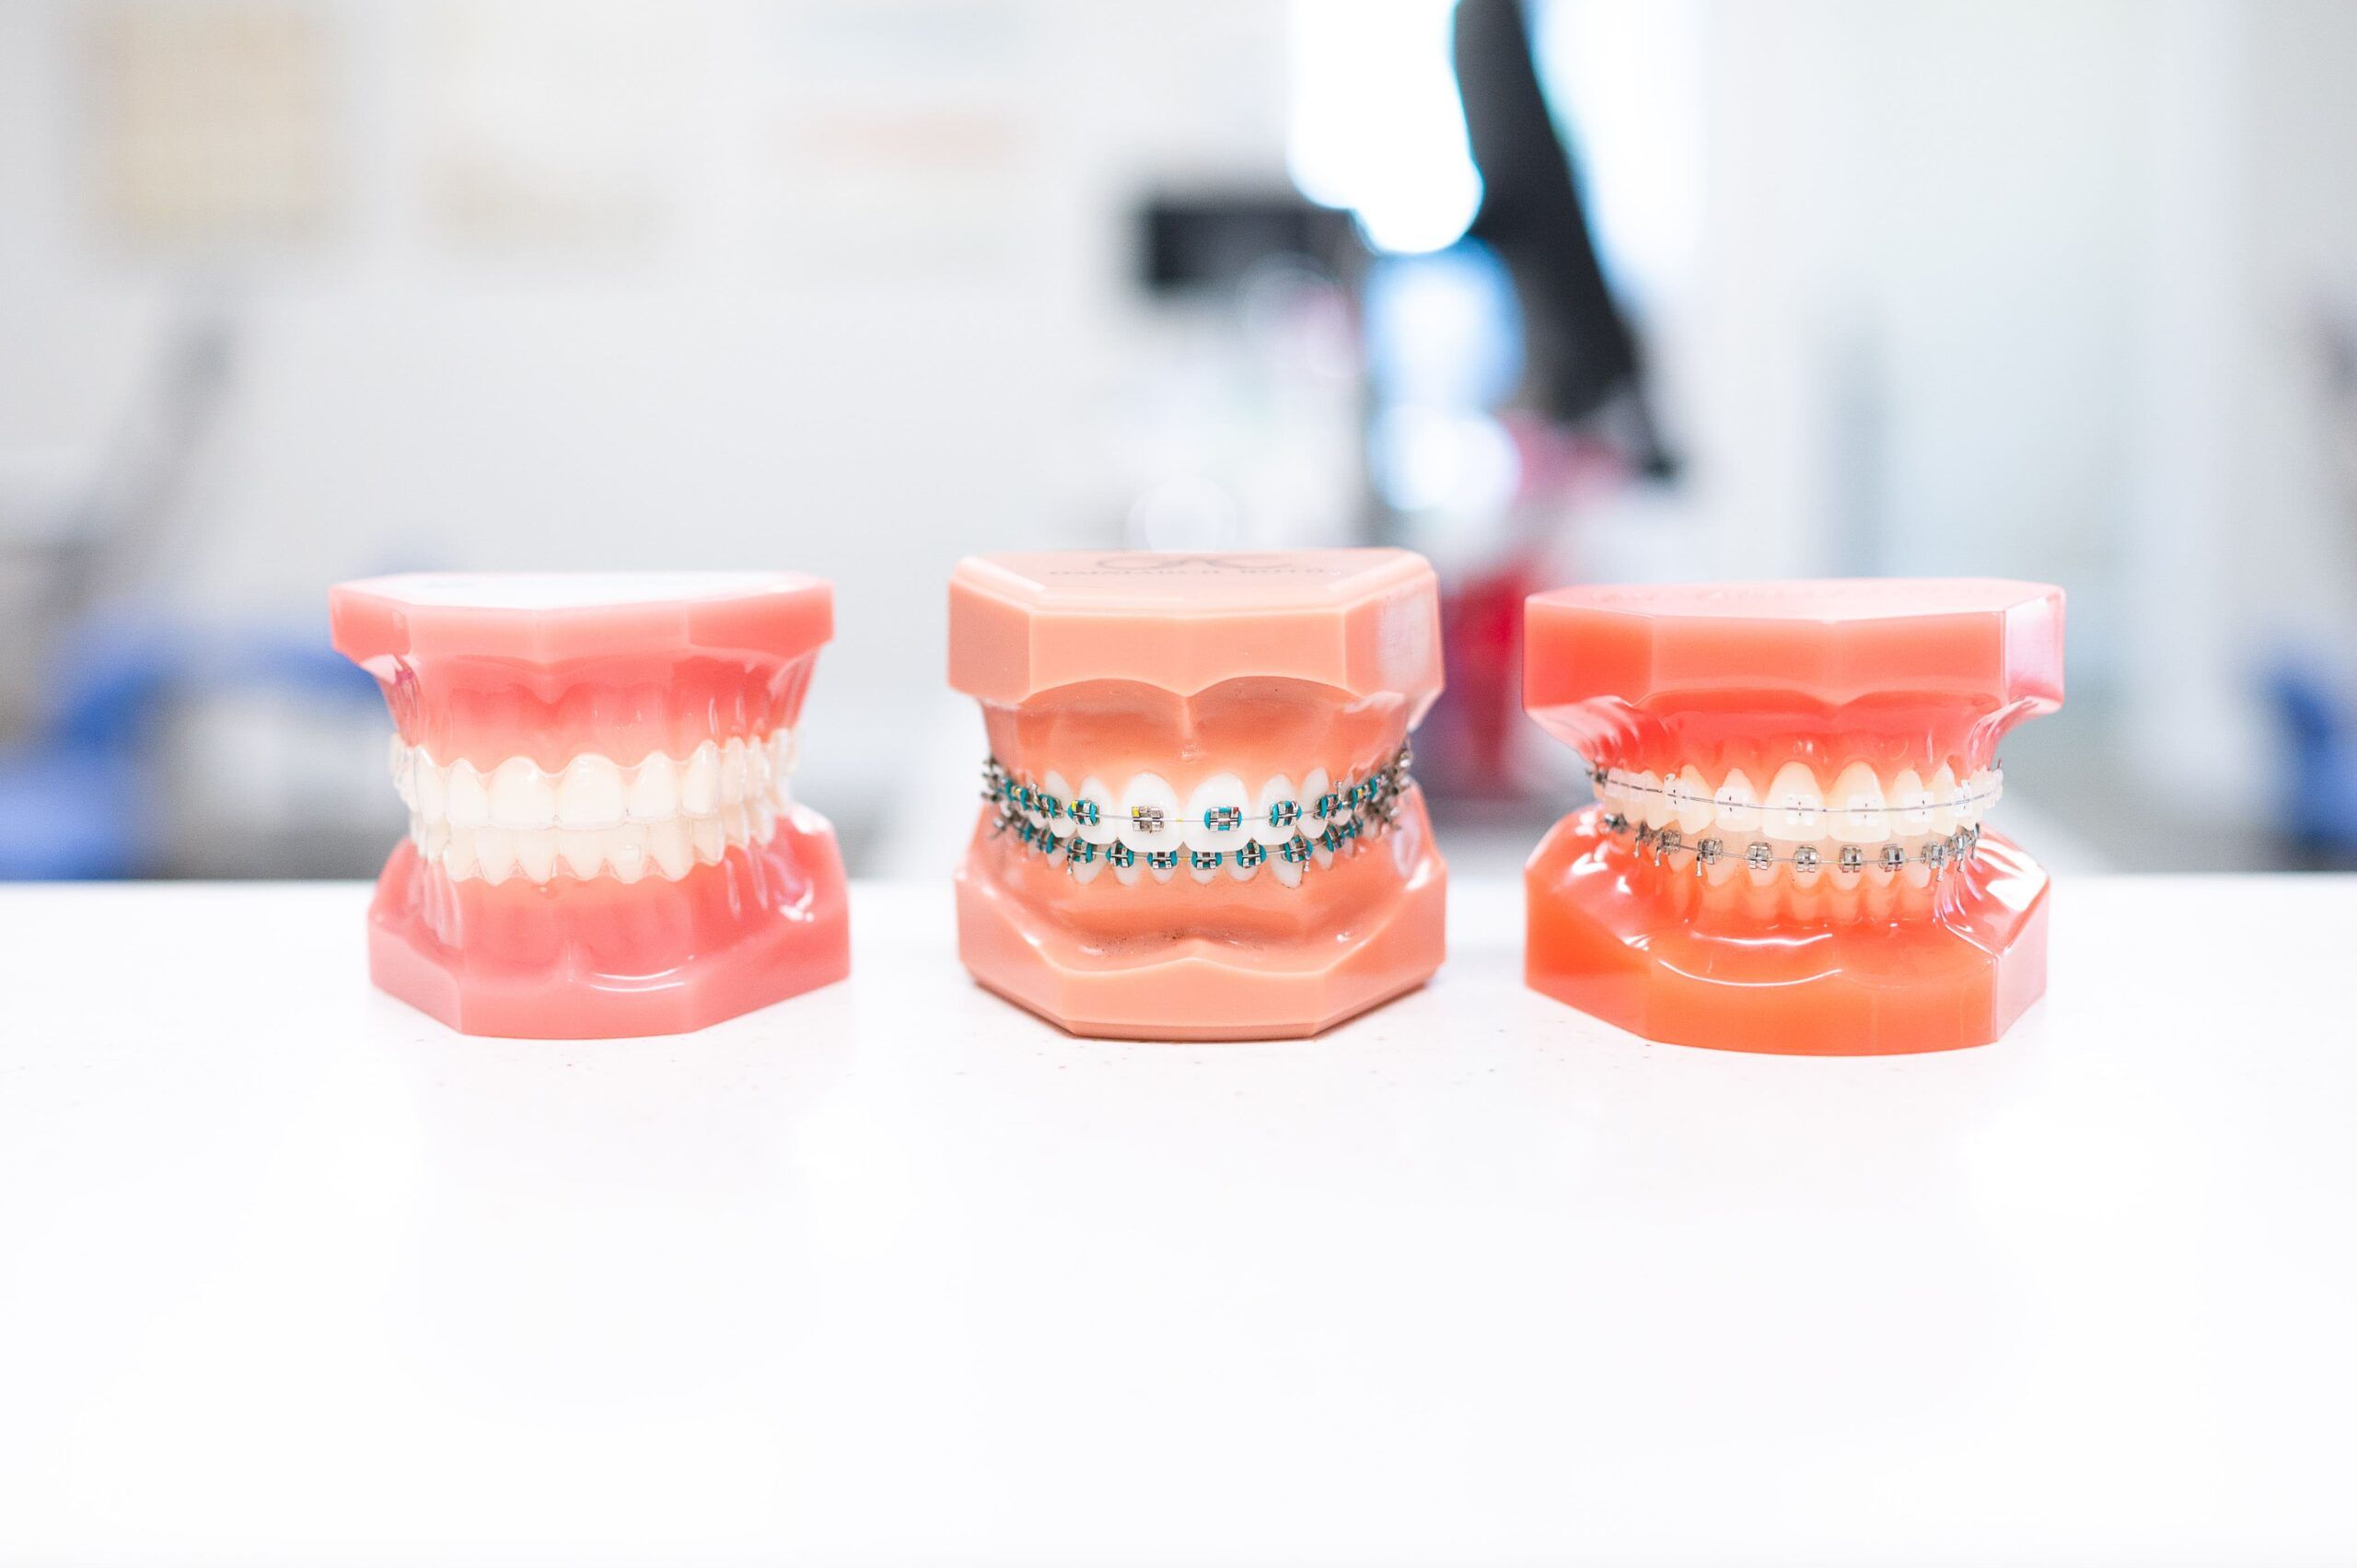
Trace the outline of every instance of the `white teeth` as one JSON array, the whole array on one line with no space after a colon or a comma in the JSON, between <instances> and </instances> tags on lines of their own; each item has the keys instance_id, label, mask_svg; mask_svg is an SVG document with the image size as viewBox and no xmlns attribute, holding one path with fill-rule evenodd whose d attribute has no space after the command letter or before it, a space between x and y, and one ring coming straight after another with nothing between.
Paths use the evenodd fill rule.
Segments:
<instances>
[{"instance_id":1,"label":"white teeth","mask_svg":"<svg viewBox=\"0 0 2357 1568\"><path fill-rule=\"evenodd\" d=\"M1131 864L1124 865L1117 865L1114 869L1114 874L1118 882L1123 886L1136 886L1142 874L1143 861L1133 859Z\"/></svg>"},{"instance_id":2,"label":"white teeth","mask_svg":"<svg viewBox=\"0 0 2357 1568\"><path fill-rule=\"evenodd\" d=\"M1308 838L1315 839L1326 824L1327 817L1318 809L1321 799L1330 793L1331 781L1327 771L1320 767L1312 770L1302 781L1302 794L1299 799L1303 818L1296 830Z\"/></svg>"},{"instance_id":3,"label":"white teeth","mask_svg":"<svg viewBox=\"0 0 2357 1568\"><path fill-rule=\"evenodd\" d=\"M1062 837L1072 829L1073 821L1070 812L1074 798L1067 782L1061 773L1051 770L1043 778L1042 786L1059 804L1059 813L1053 823L1053 830Z\"/></svg>"},{"instance_id":4,"label":"white teeth","mask_svg":"<svg viewBox=\"0 0 2357 1568\"><path fill-rule=\"evenodd\" d=\"M1789 842L1814 842L1824 835L1824 803L1812 771L1805 764L1792 761L1780 769L1771 781L1764 806L1762 831L1771 840Z\"/></svg>"},{"instance_id":5,"label":"white teeth","mask_svg":"<svg viewBox=\"0 0 2357 1568\"><path fill-rule=\"evenodd\" d=\"M651 753L640 762L629 789L626 803L627 817L633 820L654 822L677 815L679 806L677 765L668 755L658 751Z\"/></svg>"},{"instance_id":6,"label":"white teeth","mask_svg":"<svg viewBox=\"0 0 2357 1568\"><path fill-rule=\"evenodd\" d=\"M1255 798L1252 808L1253 821L1248 825L1253 838L1272 849L1288 842L1298 830L1298 820L1280 825L1271 822L1270 818L1278 805L1286 802L1299 803L1289 775L1276 774L1267 780Z\"/></svg>"},{"instance_id":7,"label":"white teeth","mask_svg":"<svg viewBox=\"0 0 2357 1568\"><path fill-rule=\"evenodd\" d=\"M414 811L416 805L413 768L415 753L404 742L399 734L389 737L389 771L396 793L404 804Z\"/></svg>"},{"instance_id":8,"label":"white teeth","mask_svg":"<svg viewBox=\"0 0 2357 1568\"><path fill-rule=\"evenodd\" d=\"M625 818L625 792L621 770L610 759L593 753L575 757L563 774L555 796L556 822L566 829L586 830L619 826Z\"/></svg>"},{"instance_id":9,"label":"white teeth","mask_svg":"<svg viewBox=\"0 0 2357 1568\"><path fill-rule=\"evenodd\" d=\"M487 792L491 821L500 827L514 830L538 830L554 825L555 793L546 777L528 758L516 757L503 761L492 774Z\"/></svg>"},{"instance_id":10,"label":"white teeth","mask_svg":"<svg viewBox=\"0 0 2357 1568\"><path fill-rule=\"evenodd\" d=\"M1098 777L1091 775L1083 779L1075 798L1091 803L1096 808L1096 821L1076 827L1075 831L1086 842L1101 846L1113 843L1120 835L1120 803Z\"/></svg>"},{"instance_id":11,"label":"white teeth","mask_svg":"<svg viewBox=\"0 0 2357 1568\"><path fill-rule=\"evenodd\" d=\"M1210 850L1224 850L1248 839L1243 818L1252 809L1252 801L1241 778L1233 772L1222 772L1202 782L1190 795L1182 813L1184 830L1189 845Z\"/></svg>"},{"instance_id":12,"label":"white teeth","mask_svg":"<svg viewBox=\"0 0 2357 1568\"><path fill-rule=\"evenodd\" d=\"M745 747L741 738L732 737L720 750L719 772L719 790L723 807L744 800L748 795L748 773Z\"/></svg>"},{"instance_id":13,"label":"white teeth","mask_svg":"<svg viewBox=\"0 0 2357 1568\"><path fill-rule=\"evenodd\" d=\"M446 873L454 879L470 877L476 874L478 866L475 845L475 836L478 830L452 825L443 856Z\"/></svg>"},{"instance_id":14,"label":"white teeth","mask_svg":"<svg viewBox=\"0 0 2357 1568\"><path fill-rule=\"evenodd\" d=\"M416 755L413 770L414 806L419 814L429 820L447 819L447 802L445 770L435 764L431 757L421 749Z\"/></svg>"},{"instance_id":15,"label":"white teeth","mask_svg":"<svg viewBox=\"0 0 2357 1568\"><path fill-rule=\"evenodd\" d=\"M648 831L644 826L633 824L608 832L607 862L611 875L627 886L643 878L650 865L646 851Z\"/></svg>"},{"instance_id":16,"label":"white teeth","mask_svg":"<svg viewBox=\"0 0 2357 1568\"><path fill-rule=\"evenodd\" d=\"M1664 786L1672 792L1670 798L1678 828L1689 837L1701 836L1711 828L1714 815L1711 789L1697 768L1689 764Z\"/></svg>"},{"instance_id":17,"label":"white teeth","mask_svg":"<svg viewBox=\"0 0 2357 1568\"><path fill-rule=\"evenodd\" d=\"M1631 819L1641 825L1656 826L1674 819L1674 811L1663 791L1660 776L1652 771L1641 771L1628 780Z\"/></svg>"},{"instance_id":18,"label":"white teeth","mask_svg":"<svg viewBox=\"0 0 2357 1568\"><path fill-rule=\"evenodd\" d=\"M1258 865L1246 865L1232 854L1225 863L1228 874L1231 879L1239 883L1251 881L1258 874L1261 867Z\"/></svg>"},{"instance_id":19,"label":"white teeth","mask_svg":"<svg viewBox=\"0 0 2357 1568\"><path fill-rule=\"evenodd\" d=\"M1893 778L1889 801L1895 811L1893 827L1897 836L1907 837L1928 833L1931 830L1933 796L1915 769L1908 768L1899 771Z\"/></svg>"},{"instance_id":20,"label":"white teeth","mask_svg":"<svg viewBox=\"0 0 2357 1568\"><path fill-rule=\"evenodd\" d=\"M715 815L691 819L691 832L698 858L708 864L718 863L726 846L726 834L720 820Z\"/></svg>"},{"instance_id":21,"label":"white teeth","mask_svg":"<svg viewBox=\"0 0 2357 1568\"><path fill-rule=\"evenodd\" d=\"M486 881L495 886L506 879L516 868L516 847L514 831L496 826L478 829L474 834L474 847L481 877Z\"/></svg>"},{"instance_id":22,"label":"white teeth","mask_svg":"<svg viewBox=\"0 0 2357 1568\"><path fill-rule=\"evenodd\" d=\"M719 749L708 740L698 747L689 759L681 772L679 789L680 808L691 817L709 817L719 809L721 802Z\"/></svg>"},{"instance_id":23,"label":"white teeth","mask_svg":"<svg viewBox=\"0 0 2357 1568\"><path fill-rule=\"evenodd\" d=\"M1178 867L1174 865L1167 867L1148 865L1149 872L1158 884L1167 884L1176 874Z\"/></svg>"},{"instance_id":24,"label":"white teeth","mask_svg":"<svg viewBox=\"0 0 2357 1568\"><path fill-rule=\"evenodd\" d=\"M688 820L675 816L647 829L647 847L657 870L667 878L675 881L685 876L696 862L696 854Z\"/></svg>"},{"instance_id":25,"label":"white teeth","mask_svg":"<svg viewBox=\"0 0 2357 1568\"><path fill-rule=\"evenodd\" d=\"M1131 780L1120 805L1119 829L1121 839L1141 853L1176 847L1185 838L1178 822L1179 802L1173 787L1156 773L1139 773Z\"/></svg>"},{"instance_id":26,"label":"white teeth","mask_svg":"<svg viewBox=\"0 0 2357 1568\"><path fill-rule=\"evenodd\" d=\"M1994 801L1997 785L1993 775L1986 771L1972 772L1963 783L1956 810L1957 827L1968 828L1976 825Z\"/></svg>"},{"instance_id":27,"label":"white teeth","mask_svg":"<svg viewBox=\"0 0 2357 1568\"><path fill-rule=\"evenodd\" d=\"M544 831L528 831L513 835L517 867L527 879L535 883L547 883L552 874L556 854L556 833Z\"/></svg>"},{"instance_id":28,"label":"white teeth","mask_svg":"<svg viewBox=\"0 0 2357 1568\"><path fill-rule=\"evenodd\" d=\"M1830 793L1831 834L1838 842L1862 844L1886 842L1891 833L1882 786L1873 768L1862 761L1850 764L1838 775Z\"/></svg>"},{"instance_id":29,"label":"white teeth","mask_svg":"<svg viewBox=\"0 0 2357 1568\"><path fill-rule=\"evenodd\" d=\"M575 878L587 880L598 875L605 858L605 836L602 832L560 830L553 835L558 857Z\"/></svg>"},{"instance_id":30,"label":"white teeth","mask_svg":"<svg viewBox=\"0 0 2357 1568\"><path fill-rule=\"evenodd\" d=\"M1076 883L1085 886L1094 881L1104 870L1105 863L1101 856L1086 861L1074 861L1069 863L1070 875Z\"/></svg>"},{"instance_id":31,"label":"white teeth","mask_svg":"<svg viewBox=\"0 0 2357 1568\"><path fill-rule=\"evenodd\" d=\"M489 801L481 778L470 763L462 759L452 764L447 776L447 817L453 828L481 828L490 821Z\"/></svg>"},{"instance_id":32,"label":"white teeth","mask_svg":"<svg viewBox=\"0 0 2357 1568\"><path fill-rule=\"evenodd\" d=\"M1761 819L1759 798L1747 776L1739 770L1730 772L1714 794L1716 826L1730 832L1747 833L1758 831Z\"/></svg>"},{"instance_id":33,"label":"white teeth","mask_svg":"<svg viewBox=\"0 0 2357 1568\"><path fill-rule=\"evenodd\" d=\"M1953 832L1957 825L1954 801L1958 792L1956 777L1951 767L1944 762L1934 772L1928 785L1933 800L1931 815L1931 830L1934 835L1945 836Z\"/></svg>"},{"instance_id":34,"label":"white teeth","mask_svg":"<svg viewBox=\"0 0 2357 1568\"><path fill-rule=\"evenodd\" d=\"M1297 888L1302 880L1303 869L1301 864L1279 857L1269 863L1269 869L1280 884L1287 888Z\"/></svg>"},{"instance_id":35,"label":"white teeth","mask_svg":"<svg viewBox=\"0 0 2357 1568\"><path fill-rule=\"evenodd\" d=\"M771 793L782 800L790 798L790 782L796 760L795 732L789 728L781 728L771 736L767 745Z\"/></svg>"},{"instance_id":36,"label":"white teeth","mask_svg":"<svg viewBox=\"0 0 2357 1568\"><path fill-rule=\"evenodd\" d=\"M1191 854L1188 857L1188 867L1192 880L1202 885L1209 885L1218 877L1220 871L1218 865L1207 866L1194 863Z\"/></svg>"}]
</instances>

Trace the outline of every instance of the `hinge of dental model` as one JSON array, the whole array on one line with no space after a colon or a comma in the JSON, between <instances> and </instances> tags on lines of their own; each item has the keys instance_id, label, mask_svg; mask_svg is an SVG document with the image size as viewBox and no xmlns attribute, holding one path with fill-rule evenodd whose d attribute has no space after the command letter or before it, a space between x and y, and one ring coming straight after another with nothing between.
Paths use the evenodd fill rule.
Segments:
<instances>
[{"instance_id":1,"label":"hinge of dental model","mask_svg":"<svg viewBox=\"0 0 2357 1568\"><path fill-rule=\"evenodd\" d=\"M1099 804L1085 799L1063 800L989 757L982 768L982 798L998 808L993 832L1011 834L1027 849L1059 861L1070 869L1101 860L1121 871L1142 863L1155 871L1172 871L1183 864L1203 873L1232 864L1251 870L1273 855L1296 866L1310 862L1318 850L1334 854L1382 834L1393 824L1400 798L1414 784L1407 772L1414 758L1405 743L1391 759L1355 781L1338 782L1310 802L1279 799L1261 814L1231 806L1208 808L1200 824L1208 832L1235 832L1255 823L1297 830L1273 846L1254 839L1233 850L1191 848L1140 851L1118 839L1101 845L1083 838L1073 829L1102 825ZM1129 821L1139 833L1151 835L1190 827L1157 807L1133 807ZM1321 824L1314 833L1301 830L1304 822Z\"/></svg>"}]
</instances>

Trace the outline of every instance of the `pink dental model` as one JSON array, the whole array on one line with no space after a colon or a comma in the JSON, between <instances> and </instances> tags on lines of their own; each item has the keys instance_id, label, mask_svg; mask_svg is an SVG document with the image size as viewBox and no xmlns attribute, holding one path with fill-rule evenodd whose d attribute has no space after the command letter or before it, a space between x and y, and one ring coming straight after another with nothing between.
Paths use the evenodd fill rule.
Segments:
<instances>
[{"instance_id":1,"label":"pink dental model","mask_svg":"<svg viewBox=\"0 0 2357 1568\"><path fill-rule=\"evenodd\" d=\"M1078 1035L1208 1041L1308 1035L1422 983L1441 962L1446 871L1408 770L1407 735L1442 688L1435 580L1422 557L1391 549L1286 553L1057 553L968 558L950 587L950 682L981 703L990 748L979 820L956 888L961 959L981 983Z\"/></svg>"},{"instance_id":2,"label":"pink dental model","mask_svg":"<svg viewBox=\"0 0 2357 1568\"><path fill-rule=\"evenodd\" d=\"M844 977L849 968L844 877L830 827L787 795L798 719L819 648L831 636L831 592L826 582L795 574L670 574L642 575L404 575L343 584L330 594L334 646L377 679L395 723L391 770L412 826L382 871L370 913L370 970L377 985L464 1033L533 1038L639 1036L689 1031Z\"/></svg>"},{"instance_id":3,"label":"pink dental model","mask_svg":"<svg viewBox=\"0 0 2357 1568\"><path fill-rule=\"evenodd\" d=\"M2062 701L2063 600L2061 589L2020 582L1930 579L1568 588L1533 596L1527 603L1525 704L1538 724L1584 755L1599 801L1559 821L1527 865L1529 984L1652 1040L1782 1053L1877 1054L1966 1047L1994 1040L2044 990L2048 877L2027 854L1982 825L2003 789L1996 747L2015 722L2053 711Z\"/></svg>"}]
</instances>

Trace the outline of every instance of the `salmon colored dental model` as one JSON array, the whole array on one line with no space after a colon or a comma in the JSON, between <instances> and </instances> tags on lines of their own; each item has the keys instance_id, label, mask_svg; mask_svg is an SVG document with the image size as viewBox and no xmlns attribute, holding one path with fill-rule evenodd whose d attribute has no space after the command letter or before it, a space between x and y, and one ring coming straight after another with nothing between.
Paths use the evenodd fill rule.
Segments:
<instances>
[{"instance_id":1,"label":"salmon colored dental model","mask_svg":"<svg viewBox=\"0 0 2357 1568\"><path fill-rule=\"evenodd\" d=\"M2002 790L1997 743L2016 721L2053 711L2062 701L2063 595L2053 587L2004 581L1934 580L1571 588L1533 596L1527 603L1525 700L1529 714L1589 763L1599 800L1559 822L1527 864L1527 980L1532 986L1636 1034L1662 1041L1770 1052L1860 1054L1937 1051L1993 1041L2044 990L2048 877L2022 850L1981 826Z\"/></svg>"},{"instance_id":2,"label":"salmon colored dental model","mask_svg":"<svg viewBox=\"0 0 2357 1568\"><path fill-rule=\"evenodd\" d=\"M391 772L412 825L380 876L370 916L371 973L378 986L464 1033L547 1039L687 1032L845 976L849 959L843 872L830 827L787 795L798 720L819 648L831 636L831 592L826 582L795 574L670 574L641 575L407 575L342 584L330 595L334 646L377 679L395 723Z\"/></svg>"},{"instance_id":3,"label":"salmon colored dental model","mask_svg":"<svg viewBox=\"0 0 2357 1568\"><path fill-rule=\"evenodd\" d=\"M1398 550L1352 550L1286 553L1057 553L969 558L950 584L951 684L981 702L990 749L979 819L957 886L960 956L979 981L1079 1035L1204 1040L1306 1036L1423 982L1442 960L1445 870L1411 780L1407 737L1442 688L1435 577L1422 558Z\"/></svg>"}]
</instances>

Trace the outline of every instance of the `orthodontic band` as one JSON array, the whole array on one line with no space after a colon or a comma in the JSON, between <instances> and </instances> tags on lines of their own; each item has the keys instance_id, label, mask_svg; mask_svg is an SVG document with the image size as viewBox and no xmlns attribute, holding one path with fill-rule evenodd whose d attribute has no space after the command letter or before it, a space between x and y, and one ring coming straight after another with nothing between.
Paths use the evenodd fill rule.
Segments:
<instances>
[{"instance_id":1,"label":"orthodontic band","mask_svg":"<svg viewBox=\"0 0 2357 1568\"><path fill-rule=\"evenodd\" d=\"M1599 821L1605 830L1616 835L1632 834L1634 847L1641 854L1650 851L1657 864L1668 865L1675 854L1690 854L1698 869L1715 865L1724 859L1736 858L1750 870L1766 871L1782 864L1803 875L1826 870L1862 874L1870 865L1893 874L1911 864L1922 865L1936 874L1968 861L1982 834L1977 824L1929 841L1911 854L1897 842L1870 847L1847 843L1829 854L1813 846L1802 845L1788 854L1777 854L1767 842L1754 841L1736 857L1721 836L1703 835L1689 840L1679 830L1632 824L1624 814L1609 811Z\"/></svg>"},{"instance_id":2,"label":"orthodontic band","mask_svg":"<svg viewBox=\"0 0 2357 1568\"><path fill-rule=\"evenodd\" d=\"M982 766L982 798L998 808L993 833L1010 835L1028 849L1073 867L1103 860L1120 871L1142 862L1155 871L1174 871L1184 862L1197 871L1211 872L1231 864L1251 870L1273 856L1296 866L1307 864L1318 849L1336 854L1363 840L1378 837L1393 824L1401 797L1415 785L1408 772L1414 756L1405 743L1388 761L1359 779L1336 785L1307 805L1293 799L1275 801L1264 814L1232 807L1211 807L1202 814L1202 826L1209 831L1235 831L1258 822L1297 830L1274 846L1254 839L1234 849L1139 850L1119 840L1099 845L1057 826L1100 827L1104 816L1097 801L1062 799L988 757ZM1128 819L1138 831L1150 834L1190 826L1157 807L1136 807ZM1321 824L1314 833L1304 827L1306 821Z\"/></svg>"}]
</instances>

